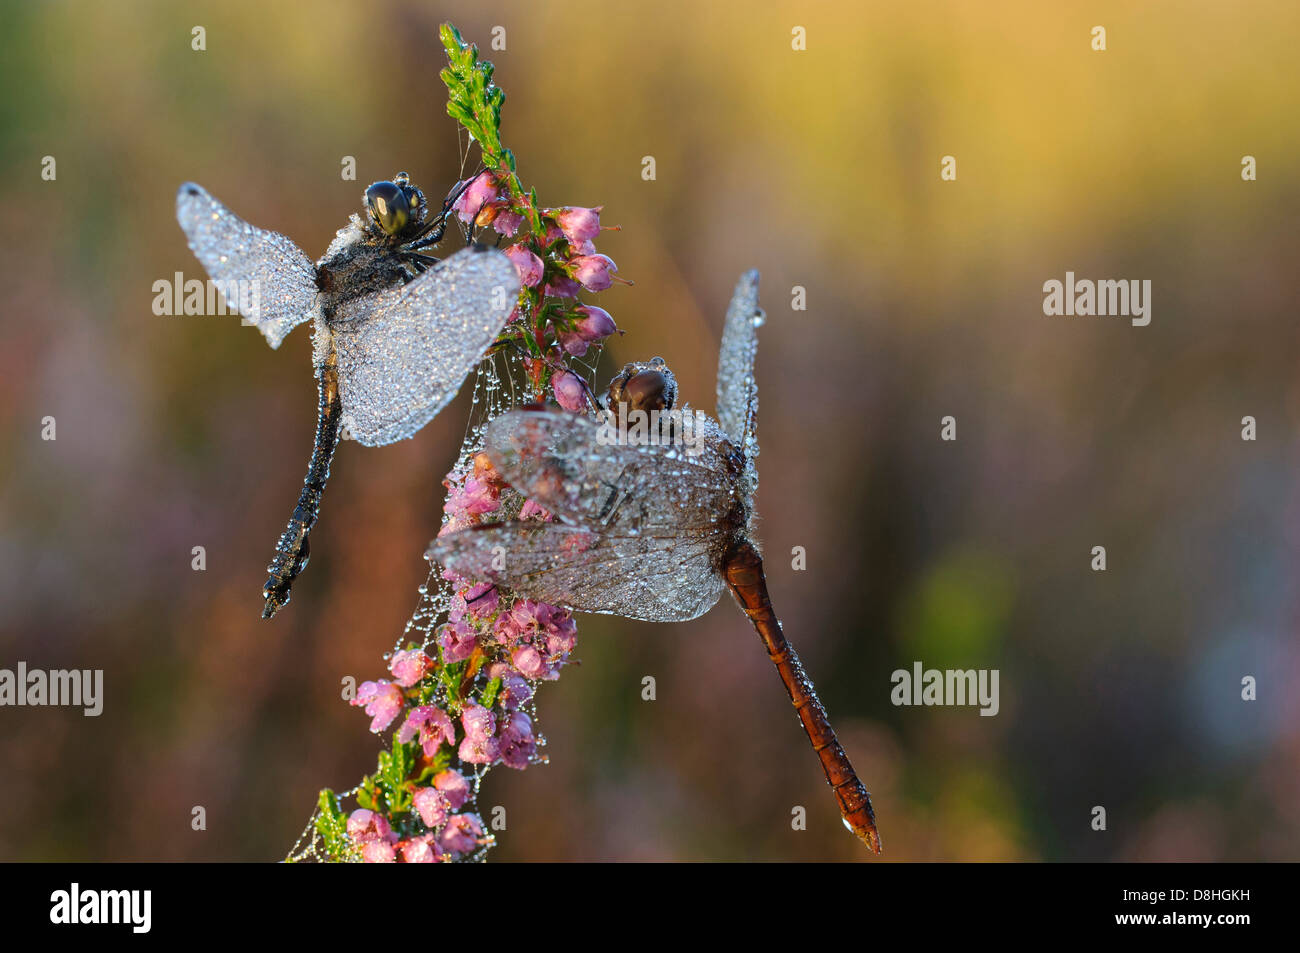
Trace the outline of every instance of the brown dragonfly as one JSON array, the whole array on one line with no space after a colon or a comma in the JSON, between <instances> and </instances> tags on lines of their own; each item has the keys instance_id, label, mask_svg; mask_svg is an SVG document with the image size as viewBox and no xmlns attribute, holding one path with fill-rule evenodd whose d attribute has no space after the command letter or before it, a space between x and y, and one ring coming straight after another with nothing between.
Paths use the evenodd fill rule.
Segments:
<instances>
[{"instance_id":1,"label":"brown dragonfly","mask_svg":"<svg viewBox=\"0 0 1300 953\"><path fill-rule=\"evenodd\" d=\"M577 610L652 621L685 621L701 616L729 588L757 631L777 669L838 802L845 825L878 854L882 848L869 795L844 752L798 656L785 637L767 591L761 557L753 537L754 516L757 392L754 374L757 328L764 319L758 304L758 272L750 271L739 280L727 313L719 361L716 421L688 408L676 409L676 382L663 360L630 364L611 382L599 421L584 415L528 408L501 415L487 425L484 440L488 458L509 485L556 516L555 522L513 521L481 525L435 539L426 556L467 578L497 583L527 597Z\"/></svg>"}]
</instances>

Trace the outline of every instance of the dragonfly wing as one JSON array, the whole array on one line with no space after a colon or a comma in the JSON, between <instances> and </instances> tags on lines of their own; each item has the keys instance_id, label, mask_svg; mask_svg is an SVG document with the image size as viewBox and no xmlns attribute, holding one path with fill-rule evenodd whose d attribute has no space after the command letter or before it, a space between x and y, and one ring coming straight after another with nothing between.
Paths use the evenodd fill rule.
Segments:
<instances>
[{"instance_id":1,"label":"dragonfly wing","mask_svg":"<svg viewBox=\"0 0 1300 953\"><path fill-rule=\"evenodd\" d=\"M644 621L685 621L699 617L716 603L722 590L721 578L714 567L713 539L595 531L563 523L508 522L469 529L439 537L431 545L425 556L468 579L493 582L528 598L581 611L611 614Z\"/></svg>"},{"instance_id":2,"label":"dragonfly wing","mask_svg":"<svg viewBox=\"0 0 1300 953\"><path fill-rule=\"evenodd\" d=\"M680 536L710 536L736 504L736 486L718 449L722 436L704 415L698 452L691 454L689 446L645 446L614 443L616 431L584 416L561 412L516 410L493 419L486 428L485 443L489 457L510 484L526 497L571 521L605 531L615 529L644 533L657 532Z\"/></svg>"},{"instance_id":3,"label":"dragonfly wing","mask_svg":"<svg viewBox=\"0 0 1300 953\"><path fill-rule=\"evenodd\" d=\"M719 424L751 461L758 453L756 426L757 404L757 390L755 378L755 362L757 342L756 328L764 320L758 299L759 272L751 270L740 276L728 308L721 343L717 379L717 412Z\"/></svg>"},{"instance_id":4,"label":"dragonfly wing","mask_svg":"<svg viewBox=\"0 0 1300 953\"><path fill-rule=\"evenodd\" d=\"M315 265L288 237L253 226L236 216L196 183L182 184L177 194L177 218L192 251L221 289L228 306L261 331L272 348L276 348L291 329L309 318L317 293Z\"/></svg>"},{"instance_id":5,"label":"dragonfly wing","mask_svg":"<svg viewBox=\"0 0 1300 953\"><path fill-rule=\"evenodd\" d=\"M477 365L508 319L516 303L519 286L516 268L502 252L474 245L443 260L404 286L357 299L342 308L332 329L338 361L344 435L371 447L410 437L431 420L455 396L469 372Z\"/></svg>"}]
</instances>

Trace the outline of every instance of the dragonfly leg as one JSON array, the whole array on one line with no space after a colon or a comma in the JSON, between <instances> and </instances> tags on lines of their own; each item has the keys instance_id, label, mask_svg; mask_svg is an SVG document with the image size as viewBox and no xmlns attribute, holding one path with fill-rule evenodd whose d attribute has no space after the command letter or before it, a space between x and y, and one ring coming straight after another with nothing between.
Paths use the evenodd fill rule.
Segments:
<instances>
[{"instance_id":1,"label":"dragonfly leg","mask_svg":"<svg viewBox=\"0 0 1300 953\"><path fill-rule=\"evenodd\" d=\"M480 169L480 171L455 188L444 201L441 212L418 232L404 247L407 251L414 251L437 244L441 241L445 233L446 222L452 207L462 194L486 170Z\"/></svg>"},{"instance_id":2,"label":"dragonfly leg","mask_svg":"<svg viewBox=\"0 0 1300 953\"><path fill-rule=\"evenodd\" d=\"M812 683L804 670L797 654L784 636L767 591L761 558L751 543L744 541L734 549L725 563L724 574L728 585L765 644L770 658L778 670L806 733L821 762L826 777L833 790L846 825L875 853L881 853L881 844L869 795L838 741Z\"/></svg>"},{"instance_id":3,"label":"dragonfly leg","mask_svg":"<svg viewBox=\"0 0 1300 953\"><path fill-rule=\"evenodd\" d=\"M309 558L309 534L318 517L320 501L329 475L329 468L337 443L341 417L341 405L336 358L332 352L318 375L319 407L315 440L308 471L299 499L285 531L281 535L272 561L268 568L269 577L264 585L263 596L265 600L263 618L272 618L278 610L290 601L290 590L293 582L306 566Z\"/></svg>"}]
</instances>

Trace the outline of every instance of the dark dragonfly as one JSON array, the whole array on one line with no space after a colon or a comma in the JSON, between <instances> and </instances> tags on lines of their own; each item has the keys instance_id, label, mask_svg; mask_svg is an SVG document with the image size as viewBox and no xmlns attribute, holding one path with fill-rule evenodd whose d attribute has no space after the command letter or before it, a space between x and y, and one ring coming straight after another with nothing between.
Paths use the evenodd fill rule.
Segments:
<instances>
[{"instance_id":1,"label":"dark dragonfly","mask_svg":"<svg viewBox=\"0 0 1300 953\"><path fill-rule=\"evenodd\" d=\"M555 522L520 521L481 525L436 538L426 556L466 578L498 583L525 597L574 609L651 621L679 621L697 618L713 606L727 587L758 633L783 682L835 796L845 825L878 854L880 843L870 797L843 750L795 650L786 639L768 594L762 561L753 532L757 453L756 329L764 318L758 303L758 272L752 270L740 279L727 312L718 367L717 421L695 413L693 440L675 439L673 429L687 436L686 412L676 410L675 378L661 359L627 365L609 386L603 424L583 415L539 409L516 410L493 419L485 430L487 458L512 487L559 518Z\"/></svg>"},{"instance_id":2,"label":"dark dragonfly","mask_svg":"<svg viewBox=\"0 0 1300 953\"><path fill-rule=\"evenodd\" d=\"M442 239L448 213L460 190L455 190L431 220L423 193L402 172L392 181L375 182L364 191L365 219L354 213L315 265L288 237L246 224L194 182L179 187L176 215L193 252L224 292L229 305L260 330L274 349L295 325L314 320L313 361L319 394L318 420L310 464L296 508L278 544L264 588L264 619L289 602L292 583L309 562L308 536L315 523L337 440L349 438L369 447L411 437L452 400L467 375L495 341L515 305L519 287L516 270L505 254L475 243L441 261L422 252Z\"/></svg>"}]
</instances>

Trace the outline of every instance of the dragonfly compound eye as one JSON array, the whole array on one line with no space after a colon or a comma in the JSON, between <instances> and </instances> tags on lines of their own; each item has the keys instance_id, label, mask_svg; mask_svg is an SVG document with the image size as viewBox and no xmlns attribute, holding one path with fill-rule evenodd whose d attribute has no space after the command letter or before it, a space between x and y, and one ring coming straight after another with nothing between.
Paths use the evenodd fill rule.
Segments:
<instances>
[{"instance_id":1,"label":"dragonfly compound eye","mask_svg":"<svg viewBox=\"0 0 1300 953\"><path fill-rule=\"evenodd\" d=\"M624 387L624 391L627 401L632 408L646 411L670 409L675 401L675 383L660 370L647 370L636 374L628 380Z\"/></svg>"},{"instance_id":2,"label":"dragonfly compound eye","mask_svg":"<svg viewBox=\"0 0 1300 953\"><path fill-rule=\"evenodd\" d=\"M381 181L371 185L366 189L365 198L368 212L373 222L387 235L395 235L406 227L411 217L411 208L406 191L393 182Z\"/></svg>"},{"instance_id":3,"label":"dragonfly compound eye","mask_svg":"<svg viewBox=\"0 0 1300 953\"><path fill-rule=\"evenodd\" d=\"M607 395L607 406L618 413L621 405L626 405L627 409L644 411L669 410L674 406L676 398L676 384L674 376L662 360L658 359L647 364L630 364L616 377L612 380Z\"/></svg>"}]
</instances>

